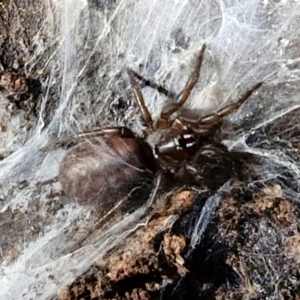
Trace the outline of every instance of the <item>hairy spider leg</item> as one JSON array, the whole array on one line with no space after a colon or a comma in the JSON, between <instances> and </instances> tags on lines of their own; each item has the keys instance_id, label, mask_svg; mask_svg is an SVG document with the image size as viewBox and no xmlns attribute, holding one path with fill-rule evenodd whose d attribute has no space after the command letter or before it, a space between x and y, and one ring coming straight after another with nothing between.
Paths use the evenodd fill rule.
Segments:
<instances>
[{"instance_id":1,"label":"hairy spider leg","mask_svg":"<svg viewBox=\"0 0 300 300\"><path fill-rule=\"evenodd\" d=\"M130 83L132 88L137 102L142 115L143 120L147 128L148 128L151 130L153 130L153 121L148 109L146 105L145 104L144 98L141 91L139 86L137 82L136 82L134 78L133 73L129 68L126 68L127 73L129 77Z\"/></svg>"},{"instance_id":2,"label":"hairy spider leg","mask_svg":"<svg viewBox=\"0 0 300 300\"><path fill-rule=\"evenodd\" d=\"M42 147L42 151L45 151L51 149L56 146L60 146L71 142L79 142L86 139L102 136L102 137L106 137L108 138L114 136L118 136L122 138L135 138L133 132L129 129L125 127L107 127L107 128L92 130L94 131L85 132L75 135L69 136L56 140L53 142L51 142L43 148Z\"/></svg>"},{"instance_id":3,"label":"hairy spider leg","mask_svg":"<svg viewBox=\"0 0 300 300\"><path fill-rule=\"evenodd\" d=\"M264 83L260 82L255 85L243 95L242 96L238 101L223 108L216 112L217 113L207 115L194 120L188 119L186 119L182 116L178 117L182 122L187 124L203 126L210 125L216 123L217 123L224 117L230 114L234 111L238 109L252 94L255 91Z\"/></svg>"},{"instance_id":4,"label":"hairy spider leg","mask_svg":"<svg viewBox=\"0 0 300 300\"><path fill-rule=\"evenodd\" d=\"M204 43L201 49L197 58L196 65L194 70L191 74L184 89L181 93L178 101L169 106L169 105L164 108L163 109L161 113L161 118L167 120L169 119L171 115L177 111L185 104L189 97L199 78L200 74L201 67L206 46Z\"/></svg>"}]
</instances>

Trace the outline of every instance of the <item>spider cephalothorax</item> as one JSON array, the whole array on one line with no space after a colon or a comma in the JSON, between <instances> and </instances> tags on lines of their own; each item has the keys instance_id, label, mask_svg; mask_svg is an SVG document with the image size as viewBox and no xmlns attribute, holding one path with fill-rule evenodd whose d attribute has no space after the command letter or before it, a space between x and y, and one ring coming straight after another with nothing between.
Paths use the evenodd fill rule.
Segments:
<instances>
[{"instance_id":1,"label":"spider cephalothorax","mask_svg":"<svg viewBox=\"0 0 300 300\"><path fill-rule=\"evenodd\" d=\"M139 86L134 78L134 74L129 68L127 71L136 100L141 113L144 128L143 135L138 137L129 129L125 127L114 127L101 129L93 132L79 134L72 138L80 141L77 145L68 150L60 165L59 178L63 190L67 196L83 204L104 202L109 199L115 199L129 191L135 185L144 180L151 174L162 172L176 173L204 146L213 138L220 122L223 118L239 108L252 93L260 87L262 83L256 84L236 102L221 109L215 113L198 118L194 117L194 112L180 109L186 102L198 79L205 49L205 44L201 49L196 61L195 68L188 81L185 88L176 101L164 107L158 120L154 123L146 106Z\"/></svg>"}]
</instances>

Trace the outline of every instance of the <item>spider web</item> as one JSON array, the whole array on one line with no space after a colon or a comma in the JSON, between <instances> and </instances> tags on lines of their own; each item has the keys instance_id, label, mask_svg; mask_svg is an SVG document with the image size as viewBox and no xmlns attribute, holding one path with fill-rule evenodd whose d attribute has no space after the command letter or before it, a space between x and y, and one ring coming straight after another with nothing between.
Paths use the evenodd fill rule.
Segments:
<instances>
[{"instance_id":1,"label":"spider web","mask_svg":"<svg viewBox=\"0 0 300 300\"><path fill-rule=\"evenodd\" d=\"M138 113L134 105L124 67L128 66L144 77L163 86L173 94L180 94L192 69L195 57L205 42L207 47L199 81L187 105L204 115L237 100L239 96L258 82L263 81L263 85L237 112L230 116L224 130L226 134L223 143L231 150L253 153L261 158L261 183L275 179L285 187L286 196L295 201L299 201L299 160L293 148L297 148L299 143L298 117L300 72L299 1L262 1L254 0L232 1L123 1L78 1L66 0L62 3L56 1L43 3L46 18L34 33L32 54L26 65L27 74L33 69L42 72L43 90L38 115L28 119L23 111L9 115L6 108L0 111L7 130L1 133L1 148L5 158L0 162L1 228L5 233L1 241L1 299L44 299L56 293L58 289L70 283L94 262L127 237L139 226L145 226L147 220L145 205L105 229L89 232L99 222L87 208L82 208L64 198L50 202L46 195L50 192L59 190L59 184L38 188L37 183L57 176L59 164L64 154L65 149L52 149L46 152L40 151L47 143L59 137L97 128L101 126L126 125L139 135L141 128ZM199 243L211 214L215 209L220 196L213 196L190 234L194 244ZM143 95L153 117L157 118L164 104L171 100L151 87L143 87ZM24 129L28 122L30 129ZM4 106L8 103L1 99ZM42 59L43 65L37 63Z\"/></svg>"}]
</instances>

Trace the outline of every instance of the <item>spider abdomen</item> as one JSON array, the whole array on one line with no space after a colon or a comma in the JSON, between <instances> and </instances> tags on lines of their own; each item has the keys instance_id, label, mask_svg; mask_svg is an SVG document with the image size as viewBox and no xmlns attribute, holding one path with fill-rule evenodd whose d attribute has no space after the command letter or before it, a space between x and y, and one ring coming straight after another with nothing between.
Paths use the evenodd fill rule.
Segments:
<instances>
[{"instance_id":1,"label":"spider abdomen","mask_svg":"<svg viewBox=\"0 0 300 300\"><path fill-rule=\"evenodd\" d=\"M149 171L147 171L140 150L140 146L136 140L132 138L122 138L115 136L109 139L95 138L87 140L71 148L66 154L61 163L59 173L59 180L66 195L80 204L87 204L96 203L103 207L109 206L110 200L116 200L125 195L135 186L149 176Z\"/></svg>"}]
</instances>

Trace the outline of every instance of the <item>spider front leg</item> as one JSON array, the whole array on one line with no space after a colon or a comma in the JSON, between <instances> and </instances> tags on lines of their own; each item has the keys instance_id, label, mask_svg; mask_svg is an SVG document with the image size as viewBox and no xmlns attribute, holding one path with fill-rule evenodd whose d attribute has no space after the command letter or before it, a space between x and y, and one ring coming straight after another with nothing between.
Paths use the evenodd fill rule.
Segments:
<instances>
[{"instance_id":1,"label":"spider front leg","mask_svg":"<svg viewBox=\"0 0 300 300\"><path fill-rule=\"evenodd\" d=\"M216 113L204 116L194 120L186 118L185 119L183 115L178 118L183 122L188 125L194 126L198 126L200 127L200 129L202 125L204 130L206 125L207 126L212 125L217 123L223 118L239 108L252 94L254 92L264 83L260 82L255 85L243 95L241 97L238 101L223 108L216 112Z\"/></svg>"},{"instance_id":2,"label":"spider front leg","mask_svg":"<svg viewBox=\"0 0 300 300\"><path fill-rule=\"evenodd\" d=\"M161 119L168 120L172 114L179 110L186 102L188 99L200 76L200 71L203 59L204 52L206 47L205 43L201 49L197 58L196 64L194 70L190 76L188 81L184 89L180 95L178 101L170 105L166 105L162 110L161 115Z\"/></svg>"},{"instance_id":3,"label":"spider front leg","mask_svg":"<svg viewBox=\"0 0 300 300\"><path fill-rule=\"evenodd\" d=\"M238 109L252 94L255 91L264 83L260 82L255 85L243 95L242 96L237 102L229 105L221 109L217 112L214 114L209 115L202 118L200 120L199 124L202 125L207 125L212 124L217 122L224 117L230 114L234 111Z\"/></svg>"},{"instance_id":4,"label":"spider front leg","mask_svg":"<svg viewBox=\"0 0 300 300\"><path fill-rule=\"evenodd\" d=\"M72 142L79 142L83 140L102 136L102 137L106 137L108 138L114 136L118 136L122 138L133 138L135 137L131 130L126 127L107 127L109 128L100 129L88 132L84 132L76 135L69 136L55 140L54 142L51 142L41 149L43 151L49 150L57 146L61 146Z\"/></svg>"},{"instance_id":5,"label":"spider front leg","mask_svg":"<svg viewBox=\"0 0 300 300\"><path fill-rule=\"evenodd\" d=\"M141 91L139 86L137 82L135 81L133 73L128 67L127 69L127 73L129 77L130 83L134 93L135 97L136 100L140 110L145 125L151 132L153 129L153 121L148 109L146 105L145 104L144 98Z\"/></svg>"}]
</instances>

